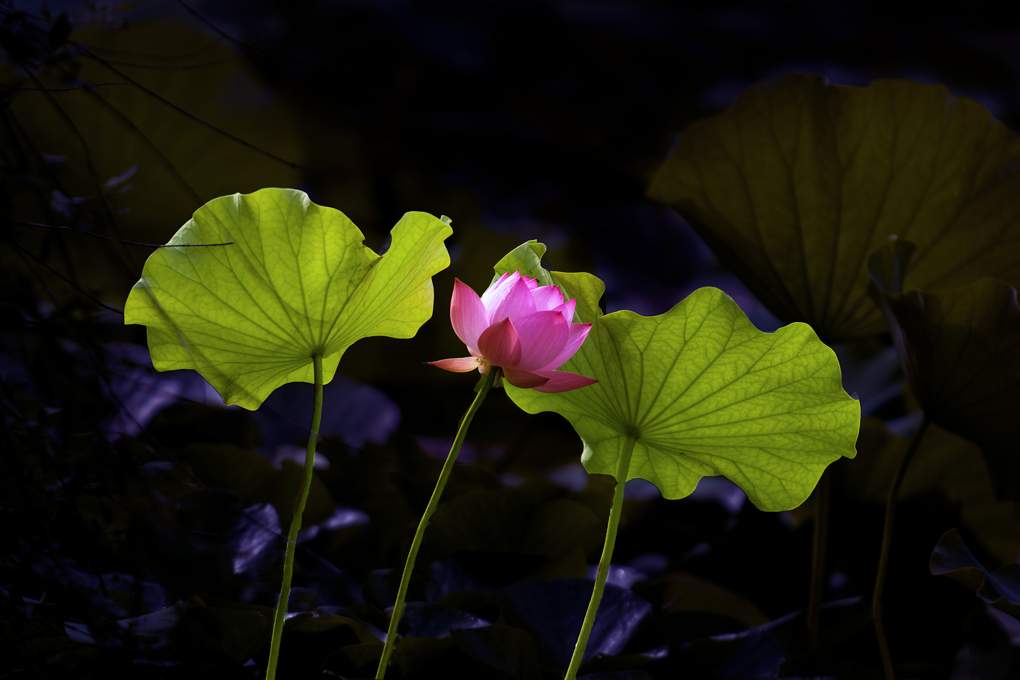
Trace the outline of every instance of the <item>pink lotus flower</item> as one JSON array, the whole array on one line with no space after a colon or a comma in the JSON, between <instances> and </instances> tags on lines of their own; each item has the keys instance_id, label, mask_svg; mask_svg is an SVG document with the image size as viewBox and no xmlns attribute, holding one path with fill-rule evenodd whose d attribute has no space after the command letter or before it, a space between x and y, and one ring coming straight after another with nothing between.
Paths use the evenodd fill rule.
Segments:
<instances>
[{"instance_id":1,"label":"pink lotus flower","mask_svg":"<svg viewBox=\"0 0 1020 680\"><path fill-rule=\"evenodd\" d=\"M539 286L535 280L518 272L505 274L490 286L481 297L461 281L456 280L451 303L451 320L454 331L470 352L470 357L446 359L429 363L445 370L455 372L468 372L477 368L485 376L493 366L500 368L506 380L514 386L552 393L568 391L593 384L598 381L575 373L554 370L573 356L586 338L593 324L572 323L576 300L565 301L561 290L555 286Z\"/></svg>"}]
</instances>

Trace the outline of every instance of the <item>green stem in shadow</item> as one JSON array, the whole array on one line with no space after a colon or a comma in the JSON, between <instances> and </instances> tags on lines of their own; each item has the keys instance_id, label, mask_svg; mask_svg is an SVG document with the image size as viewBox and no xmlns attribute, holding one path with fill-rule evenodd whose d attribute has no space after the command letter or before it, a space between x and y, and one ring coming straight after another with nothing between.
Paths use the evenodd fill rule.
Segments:
<instances>
[{"instance_id":1,"label":"green stem in shadow","mask_svg":"<svg viewBox=\"0 0 1020 680\"><path fill-rule=\"evenodd\" d=\"M886 680L896 680L882 621L882 597L892 541L892 534L897 498L907 469L929 424L928 420L925 416L916 432L894 478L888 498L878 570L872 602L872 616Z\"/></svg>"},{"instance_id":2,"label":"green stem in shadow","mask_svg":"<svg viewBox=\"0 0 1020 680\"><path fill-rule=\"evenodd\" d=\"M313 416L306 452L304 481L299 493L288 536L280 595L275 612L266 680L274 680L279 657L281 639L286 617L293 573L293 567L297 538L301 528L302 518L309 494L312 480L315 452L321 420L323 381L322 356L318 354L312 356L314 376L314 393Z\"/></svg>"},{"instance_id":3,"label":"green stem in shadow","mask_svg":"<svg viewBox=\"0 0 1020 680\"><path fill-rule=\"evenodd\" d=\"M376 674L376 679L383 680L398 636L398 628L417 555L430 520L439 505L441 496L452 471L469 426L475 414L499 375L499 369L494 367L483 379L474 400L462 419L454 441L432 495L421 519L411 544L390 618L386 639Z\"/></svg>"},{"instance_id":4,"label":"green stem in shadow","mask_svg":"<svg viewBox=\"0 0 1020 680\"><path fill-rule=\"evenodd\" d=\"M820 636L820 623L825 577L825 566L827 546L827 534L829 521L830 475L827 469L822 475L815 492L816 512L814 529L811 568L811 581L807 614L807 637L808 653L814 653L818 651Z\"/></svg>"},{"instance_id":5,"label":"green stem in shadow","mask_svg":"<svg viewBox=\"0 0 1020 680\"><path fill-rule=\"evenodd\" d=\"M624 441L616 476L617 483L614 490L613 501L610 513L605 540L600 560L593 591L571 659L564 680L575 680L579 668L582 662L603 593L609 570L622 511L625 485L636 438L629 435Z\"/></svg>"}]
</instances>

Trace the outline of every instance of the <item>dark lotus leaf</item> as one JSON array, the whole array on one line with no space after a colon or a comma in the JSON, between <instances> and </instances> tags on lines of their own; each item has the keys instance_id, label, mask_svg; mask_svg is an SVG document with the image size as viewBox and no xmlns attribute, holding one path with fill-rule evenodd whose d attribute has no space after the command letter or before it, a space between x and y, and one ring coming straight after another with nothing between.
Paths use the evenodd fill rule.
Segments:
<instances>
[{"instance_id":1,"label":"dark lotus leaf","mask_svg":"<svg viewBox=\"0 0 1020 680\"><path fill-rule=\"evenodd\" d=\"M717 255L782 322L807 321L827 344L883 333L884 327L880 312L868 298L867 255L893 234L917 243L916 261L907 278L911 287L935 291L967 284L982 276L997 276L1017 284L1020 274L1020 139L975 102L950 95L943 85L927 86L903 80L877 80L864 88L834 86L818 75L791 75L761 83L744 91L734 106L719 115L696 122L688 128L654 178L648 195L674 207L700 234Z\"/></svg>"},{"instance_id":2,"label":"dark lotus leaf","mask_svg":"<svg viewBox=\"0 0 1020 680\"><path fill-rule=\"evenodd\" d=\"M779 668L789 655L786 651L770 632L757 627L749 629L742 637L742 642L735 653L716 669L716 673L723 678L761 678L778 677Z\"/></svg>"},{"instance_id":3,"label":"dark lotus leaf","mask_svg":"<svg viewBox=\"0 0 1020 680\"><path fill-rule=\"evenodd\" d=\"M740 631L695 638L682 645L691 663L714 670L719 676L737 678L795 676L817 676L825 680L829 680L828 675L845 676L828 670L806 670L803 663L794 663L789 674L784 671L795 660L805 661L804 611L797 610L772 620L761 626L755 626ZM848 638L871 630L870 603L857 596L824 604L822 611L822 646L836 647L843 644ZM831 668L833 659L825 655L823 666ZM860 677L850 674L847 679Z\"/></svg>"},{"instance_id":4,"label":"dark lotus leaf","mask_svg":"<svg viewBox=\"0 0 1020 680\"><path fill-rule=\"evenodd\" d=\"M428 677L431 669L441 669L441 672L434 673L435 677L453 678L457 677L452 668L454 659L466 660L466 655L461 651L452 637L438 638L421 638L405 636L397 640L395 650L402 652L407 662L402 668L403 673L402 677L411 674L419 674L423 677ZM472 664L477 663L472 660Z\"/></svg>"},{"instance_id":5,"label":"dark lotus leaf","mask_svg":"<svg viewBox=\"0 0 1020 680\"><path fill-rule=\"evenodd\" d=\"M163 243L165 235L187 220L193 207L220 195L267 186L292 187L301 177L297 170L252 149L245 149L220 131L226 131L250 144L300 164L306 152L295 119L282 102L260 83L256 70L237 58L228 44L212 42L197 29L162 21L132 22L132 28L87 28L73 33L74 43L107 56L114 54L145 55L139 65L111 64L125 75L116 75L95 59L74 59L75 76L83 83L125 82L130 77L159 96L128 84L112 88L80 88L54 107L42 92L12 101L12 113L25 127L23 133L42 148L56 150L64 157L60 187L70 197L95 195L97 179L104 181L103 202L113 201L121 211L116 220L138 242ZM70 250L74 270L88 272L91 289L110 302L122 302L126 276L110 245L98 239L80 238ZM183 69L164 67L197 49L202 52L201 60L221 61L215 68ZM61 87L59 77L46 76L47 87ZM126 182L125 172L133 166L140 169Z\"/></svg>"},{"instance_id":6,"label":"dark lotus leaf","mask_svg":"<svg viewBox=\"0 0 1020 680\"><path fill-rule=\"evenodd\" d=\"M147 347L129 343L108 343L104 345L110 380L104 386L108 397L119 406L118 413L103 425L111 435L138 436L144 427L163 446L177 446L191 440L221 441L250 446L256 443L257 432L249 416L239 416L236 411L223 409L221 399L200 375L192 371L180 371L159 375L153 367ZM192 420L183 428L169 416L185 419L190 415ZM168 416L152 430L150 421L159 415ZM222 427L224 420L232 420L234 427L217 431L216 426Z\"/></svg>"},{"instance_id":7,"label":"dark lotus leaf","mask_svg":"<svg viewBox=\"0 0 1020 680\"><path fill-rule=\"evenodd\" d=\"M860 655L850 658L842 658L836 654L822 652L792 656L780 667L779 676L787 680L883 680L884 676L880 670L870 663L866 656ZM862 629L871 629L863 625Z\"/></svg>"},{"instance_id":8,"label":"dark lotus leaf","mask_svg":"<svg viewBox=\"0 0 1020 680\"><path fill-rule=\"evenodd\" d=\"M545 556L552 562L541 572L546 577L574 571L574 557L581 548L588 548L593 536L600 535L604 525L589 508L574 500L563 498L547 499L536 496L535 490L523 486L478 491L465 494L441 505L432 520L419 559L430 561L446 559L458 553L496 553L502 556L518 554ZM586 567L578 564L583 574Z\"/></svg>"},{"instance_id":9,"label":"dark lotus leaf","mask_svg":"<svg viewBox=\"0 0 1020 680\"><path fill-rule=\"evenodd\" d=\"M0 633L4 640L17 640L19 644L9 646L14 648L9 651L5 661L13 667L30 659L35 663L57 659L64 662L76 657L94 662L94 658L102 653L101 649L93 644L93 639L85 642L76 639L70 629L61 629L40 615L25 620L7 619L0 621Z\"/></svg>"},{"instance_id":10,"label":"dark lotus leaf","mask_svg":"<svg viewBox=\"0 0 1020 680\"><path fill-rule=\"evenodd\" d=\"M382 654L383 644L379 642L366 642L342 647L329 654L321 663L321 670L345 678L374 678ZM402 677L407 674L409 663L404 653L399 649L394 649L390 658L390 664L386 673L387 677L398 674Z\"/></svg>"},{"instance_id":11,"label":"dark lotus leaf","mask_svg":"<svg viewBox=\"0 0 1020 680\"><path fill-rule=\"evenodd\" d=\"M707 580L686 572L669 572L649 581L640 584L635 590L640 594L652 591L661 591L657 598L664 603L664 613L691 612L699 612L713 614L736 620L747 626L759 626L768 622L768 618L756 605L730 590Z\"/></svg>"},{"instance_id":12,"label":"dark lotus leaf","mask_svg":"<svg viewBox=\"0 0 1020 680\"><path fill-rule=\"evenodd\" d=\"M80 643L97 644L107 647L117 647L124 646L146 650L154 650L162 648L169 642L169 636L177 627L185 613L187 607L183 602L176 605L159 608L149 613L113 621L98 619L88 623L67 621L64 625L66 634L73 640ZM104 599L93 595L93 603ZM121 593L126 598L130 597L125 593ZM111 595L118 592L110 590Z\"/></svg>"},{"instance_id":13,"label":"dark lotus leaf","mask_svg":"<svg viewBox=\"0 0 1020 680\"><path fill-rule=\"evenodd\" d=\"M365 644L382 647L379 638L359 622L351 618L333 615L315 616L310 613L304 613L293 617L287 621L284 628L279 661L280 677L308 677L315 674L326 659L335 650L353 645Z\"/></svg>"},{"instance_id":14,"label":"dark lotus leaf","mask_svg":"<svg viewBox=\"0 0 1020 680\"><path fill-rule=\"evenodd\" d=\"M280 471L255 451L227 444L192 444L176 451L179 456L191 464L199 481L208 486L231 489L237 493L238 501L244 506L267 502L275 505L281 527L289 527L293 516L294 500L304 482L304 472L302 467L289 460L283 460ZM303 524L307 526L326 520L335 511L335 504L326 486L318 477L313 475L312 484L303 518Z\"/></svg>"},{"instance_id":15,"label":"dark lotus leaf","mask_svg":"<svg viewBox=\"0 0 1020 680\"><path fill-rule=\"evenodd\" d=\"M593 579L555 579L549 583L533 580L521 581L502 589L506 602L505 613L508 623L530 631L539 645L539 659L543 665L564 668L568 665L591 595ZM586 650L584 660L589 660L598 654L614 655L620 652L645 617L651 613L652 607L647 601L630 591L611 585L606 585Z\"/></svg>"},{"instance_id":16,"label":"dark lotus leaf","mask_svg":"<svg viewBox=\"0 0 1020 680\"><path fill-rule=\"evenodd\" d=\"M202 665L219 666L239 666L245 663L269 643L273 620L273 611L270 607L240 603L213 597L200 598L194 595L187 603L187 609L172 637L185 656L192 657Z\"/></svg>"},{"instance_id":17,"label":"dark lotus leaf","mask_svg":"<svg viewBox=\"0 0 1020 680\"><path fill-rule=\"evenodd\" d=\"M425 588L426 600L435 601L461 590L492 590L493 571L504 571L488 569L495 560L485 559L492 556L486 553L472 553L460 552L450 558L432 563L428 568L428 579ZM518 576L496 586L500 587L529 574L536 568L548 560L538 557L538 565L534 564L536 556L525 556L527 565L532 567ZM521 570L510 570L516 575ZM512 564L517 559L510 559ZM500 566L506 565L504 560Z\"/></svg>"},{"instance_id":18,"label":"dark lotus leaf","mask_svg":"<svg viewBox=\"0 0 1020 680\"><path fill-rule=\"evenodd\" d=\"M310 613L319 617L330 615L342 616L356 621L379 639L383 638L388 621L386 615L363 603L359 603L351 606L351 608L327 605L317 607ZM373 621L367 621L363 616L367 616Z\"/></svg>"},{"instance_id":19,"label":"dark lotus leaf","mask_svg":"<svg viewBox=\"0 0 1020 680\"><path fill-rule=\"evenodd\" d=\"M895 294L895 284L878 273L872 293L886 315L908 381L929 420L979 445L984 453L1000 496L1020 500L1020 420L1015 415L1020 412L1020 309L1015 288L998 279L984 278L961 288L937 291L915 290ZM877 251L872 259L876 273L881 271L880 259L894 259L890 252L898 246L890 242Z\"/></svg>"},{"instance_id":20,"label":"dark lotus leaf","mask_svg":"<svg viewBox=\"0 0 1020 680\"><path fill-rule=\"evenodd\" d=\"M500 594L496 593L468 589L455 592L441 599L438 603L472 615L473 616L494 623L502 623L501 617L504 601Z\"/></svg>"},{"instance_id":21,"label":"dark lotus leaf","mask_svg":"<svg viewBox=\"0 0 1020 680\"><path fill-rule=\"evenodd\" d=\"M323 404L321 436L336 436L354 448L361 449L369 442L382 445L396 429L401 419L400 407L382 391L369 385L364 385L338 374L331 382L323 387ZM277 388L251 416L259 427L266 448L307 439L312 415L312 389L308 384L290 383Z\"/></svg>"},{"instance_id":22,"label":"dark lotus leaf","mask_svg":"<svg viewBox=\"0 0 1020 680\"><path fill-rule=\"evenodd\" d=\"M234 575L255 574L277 562L283 554L284 548L279 518L274 506L269 503L261 503L245 508L240 518L227 535L226 554L230 560L230 570Z\"/></svg>"},{"instance_id":23,"label":"dark lotus leaf","mask_svg":"<svg viewBox=\"0 0 1020 680\"><path fill-rule=\"evenodd\" d=\"M521 553L458 551L448 559L433 563L429 568L428 579L425 584L425 597L431 601L441 599L451 594L465 589L487 591L496 590L516 581L526 578L545 566L550 562L550 558L544 555Z\"/></svg>"},{"instance_id":24,"label":"dark lotus leaf","mask_svg":"<svg viewBox=\"0 0 1020 680\"><path fill-rule=\"evenodd\" d=\"M184 447L190 444L227 444L249 449L260 443L260 435L251 413L235 408L225 408L219 403L174 403L156 414L147 425L146 433L157 446L168 448ZM175 383L169 379L166 384L154 386L152 390L154 400L166 396L166 391L172 390ZM175 381L179 377L171 373Z\"/></svg>"},{"instance_id":25,"label":"dark lotus leaf","mask_svg":"<svg viewBox=\"0 0 1020 680\"><path fill-rule=\"evenodd\" d=\"M361 590L366 602L380 610L386 609L394 605L401 577L401 573L395 568L373 569L365 578ZM416 579L412 579L412 590L415 583Z\"/></svg>"},{"instance_id":26,"label":"dark lotus leaf","mask_svg":"<svg viewBox=\"0 0 1020 680\"><path fill-rule=\"evenodd\" d=\"M538 659L538 653L533 638L525 631L515 627L499 625L491 625L483 628L455 629L451 633L459 648L475 659L489 666L502 671L509 677L519 680L539 680L542 676ZM495 677L494 674L486 677Z\"/></svg>"},{"instance_id":27,"label":"dark lotus leaf","mask_svg":"<svg viewBox=\"0 0 1020 680\"><path fill-rule=\"evenodd\" d=\"M744 677L778 677L778 668L790 656L774 633L773 628L799 616L800 612L794 612L761 627L753 627L739 632L718 634L695 639L684 645L692 661L703 667L713 669L718 676L731 678ZM802 627L800 633L803 638Z\"/></svg>"},{"instance_id":28,"label":"dark lotus leaf","mask_svg":"<svg viewBox=\"0 0 1020 680\"><path fill-rule=\"evenodd\" d=\"M992 479L985 459L977 445L936 425L931 425L925 433L923 443L909 466L899 493L901 500L933 493L940 494L959 508L960 524L966 527L967 533L980 541L981 547L1002 562L1014 561L1020 552L1020 502L997 500ZM895 435L888 430L884 421L871 417L863 419L858 446L859 453L853 465L846 466L834 480L841 493L859 502L876 505L885 504L896 471L909 445L909 439Z\"/></svg>"},{"instance_id":29,"label":"dark lotus leaf","mask_svg":"<svg viewBox=\"0 0 1020 680\"><path fill-rule=\"evenodd\" d=\"M977 560L960 537L958 530L954 528L945 533L939 541L932 555L930 569L932 574L949 576L975 591L978 596L993 607L1020 620L1020 563L1011 563L990 572Z\"/></svg>"},{"instance_id":30,"label":"dark lotus leaf","mask_svg":"<svg viewBox=\"0 0 1020 680\"><path fill-rule=\"evenodd\" d=\"M150 650L162 648L169 640L169 636L176 628L186 612L186 605L182 603L172 607L166 607L141 616L120 620L116 623L134 638L140 649Z\"/></svg>"},{"instance_id":31,"label":"dark lotus leaf","mask_svg":"<svg viewBox=\"0 0 1020 680\"><path fill-rule=\"evenodd\" d=\"M405 606L401 622L401 628L407 630L404 634L416 637L437 638L449 636L453 629L469 629L485 627L491 625L490 621L442 604L429 602L408 602Z\"/></svg>"}]
</instances>

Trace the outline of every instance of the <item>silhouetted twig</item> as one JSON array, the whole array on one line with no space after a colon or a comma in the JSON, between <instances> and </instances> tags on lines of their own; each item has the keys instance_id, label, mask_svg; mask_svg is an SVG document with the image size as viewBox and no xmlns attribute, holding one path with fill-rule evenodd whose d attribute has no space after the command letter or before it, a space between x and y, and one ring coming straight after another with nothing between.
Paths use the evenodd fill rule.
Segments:
<instances>
[{"instance_id":1,"label":"silhouetted twig","mask_svg":"<svg viewBox=\"0 0 1020 680\"><path fill-rule=\"evenodd\" d=\"M295 169L314 170L324 170L329 168L314 168L291 162L227 132L180 107L126 75L104 59L87 50L84 54L94 59L116 74L158 100L197 122L230 139L244 146L269 157Z\"/></svg>"},{"instance_id":2,"label":"silhouetted twig","mask_svg":"<svg viewBox=\"0 0 1020 680\"><path fill-rule=\"evenodd\" d=\"M111 85L122 85L125 83L113 82L106 83L88 83L78 86L63 88L24 87L11 85L4 83L0 83L0 87L4 87L9 89L23 91L61 92L73 91Z\"/></svg>"},{"instance_id":3,"label":"silhouetted twig","mask_svg":"<svg viewBox=\"0 0 1020 680\"><path fill-rule=\"evenodd\" d=\"M64 230L82 234L122 244L153 248L182 247L203 247L231 245L235 242L214 243L206 244L152 244L119 239L96 233L59 225L49 225L31 222L16 221L12 223L18 225L57 230Z\"/></svg>"},{"instance_id":4,"label":"silhouetted twig","mask_svg":"<svg viewBox=\"0 0 1020 680\"><path fill-rule=\"evenodd\" d=\"M110 306L104 303L84 290L78 285L70 279L31 252L16 242L11 242L17 249L37 262L59 277L91 301L107 310L123 315L123 311Z\"/></svg>"},{"instance_id":5,"label":"silhouetted twig","mask_svg":"<svg viewBox=\"0 0 1020 680\"><path fill-rule=\"evenodd\" d=\"M199 64L175 65L145 64L116 59L104 58L109 63L137 68L167 70L188 70L199 69L214 66L233 61L243 57L243 53L239 53L228 57Z\"/></svg>"}]
</instances>

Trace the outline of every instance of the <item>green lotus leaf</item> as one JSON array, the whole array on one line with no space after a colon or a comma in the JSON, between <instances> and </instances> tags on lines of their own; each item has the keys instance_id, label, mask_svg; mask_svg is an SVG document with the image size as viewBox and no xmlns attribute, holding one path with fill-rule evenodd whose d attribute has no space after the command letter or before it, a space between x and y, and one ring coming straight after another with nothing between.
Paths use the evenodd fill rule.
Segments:
<instances>
[{"instance_id":1,"label":"green lotus leaf","mask_svg":"<svg viewBox=\"0 0 1020 680\"><path fill-rule=\"evenodd\" d=\"M903 293L891 292L890 281L880 273L889 269L885 263L897 261L896 269L905 270L910 262L910 244L901 240L896 243L887 243L873 254L871 261L875 284L871 292L887 317L905 374L928 419L954 433L978 444L983 451L1000 497L1020 500L1020 421L1015 417L1020 410L1020 311L1016 289L999 279L984 278L964 287L939 291L913 290Z\"/></svg>"},{"instance_id":2,"label":"green lotus leaf","mask_svg":"<svg viewBox=\"0 0 1020 680\"><path fill-rule=\"evenodd\" d=\"M891 235L908 238L918 246L906 286L932 291L958 287L990 275L1018 285L1020 276L1020 138L973 101L952 96L942 85L927 86L900 80L877 80L866 88L832 86L819 76L795 75L762 83L746 90L730 110L690 125L654 178L648 195L674 207L769 309L785 322L807 321L826 342L835 343L885 332L882 314L867 294L870 278L865 266L870 253Z\"/></svg>"},{"instance_id":3,"label":"green lotus leaf","mask_svg":"<svg viewBox=\"0 0 1020 680\"><path fill-rule=\"evenodd\" d=\"M773 333L758 331L729 296L714 288L700 288L661 316L644 317L625 310L602 316L597 305L603 291L602 281L589 274L550 272L554 281L578 300L577 313L581 321L595 324L581 349L561 368L599 379L598 384L553 395L506 385L507 395L526 412L555 411L566 418L584 441L583 463L587 471L617 477L618 481L642 477L658 487L666 498L682 498L692 493L702 477L722 474L741 487L757 507L771 512L799 506L811 493L825 467L842 456L854 458L861 408L842 388L837 357L806 324L794 323ZM629 469L621 480L616 476L621 453L627 438L635 441ZM521 271L537 278L538 271Z\"/></svg>"},{"instance_id":4,"label":"green lotus leaf","mask_svg":"<svg viewBox=\"0 0 1020 680\"><path fill-rule=\"evenodd\" d=\"M356 341L369 336L412 337L433 312L432 276L449 265L449 258L443 242L452 232L447 223L426 213L406 213L391 231L392 245L382 257L363 244L363 233L340 211L314 204L302 191L270 188L245 195L226 196L209 201L177 232L168 245L230 243L197 247L161 248L149 257L125 304L125 323L148 325L148 344L156 370L195 369L219 391L225 402L255 410L276 387L289 382L313 382L312 355L322 354L324 383L331 381L343 352Z\"/></svg>"}]
</instances>

